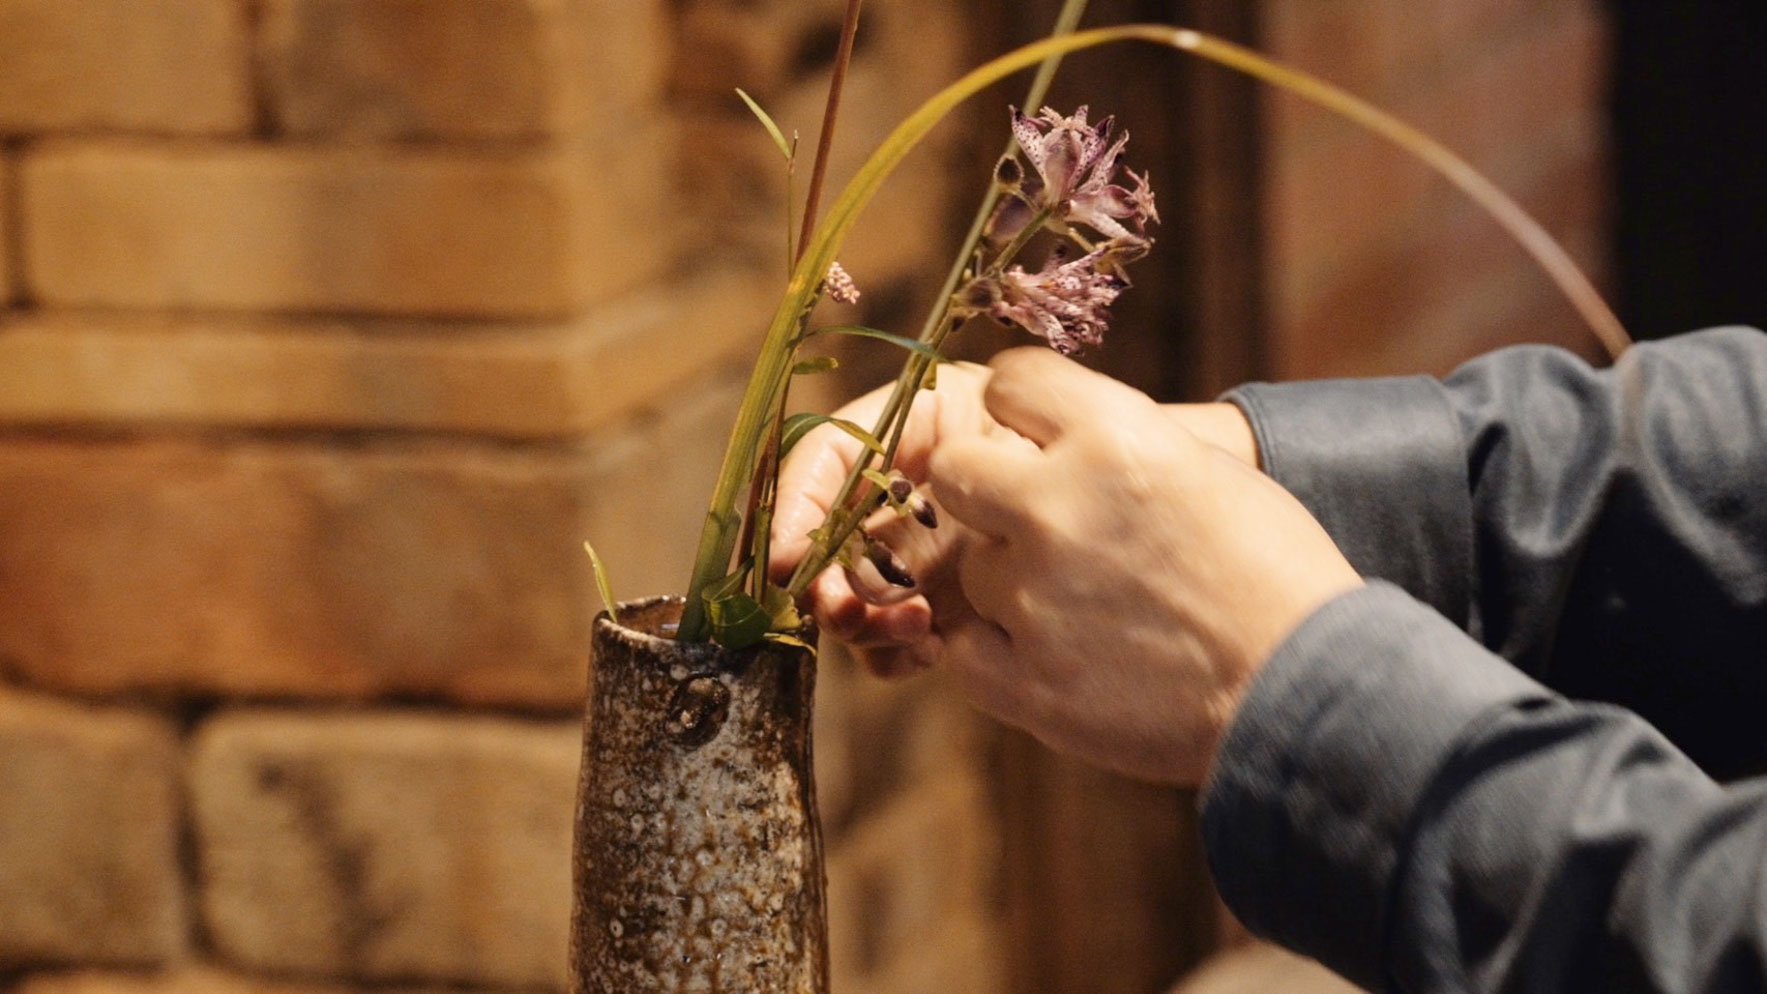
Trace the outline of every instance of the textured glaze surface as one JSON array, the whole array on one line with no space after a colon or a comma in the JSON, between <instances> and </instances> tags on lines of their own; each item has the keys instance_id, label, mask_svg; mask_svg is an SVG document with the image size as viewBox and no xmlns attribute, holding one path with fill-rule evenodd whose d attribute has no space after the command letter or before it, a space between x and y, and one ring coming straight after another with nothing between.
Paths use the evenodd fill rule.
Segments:
<instances>
[{"instance_id":1,"label":"textured glaze surface","mask_svg":"<svg viewBox=\"0 0 1767 994\"><path fill-rule=\"evenodd\" d=\"M825 994L828 989L823 858L815 805L810 734L815 662L809 652L768 646L732 654L710 645L687 645L649 635L679 615L679 599L622 604L623 628L599 617L594 629L594 661L576 825L572 957L573 994L634 994L638 992L701 992L723 994Z\"/></svg>"}]
</instances>

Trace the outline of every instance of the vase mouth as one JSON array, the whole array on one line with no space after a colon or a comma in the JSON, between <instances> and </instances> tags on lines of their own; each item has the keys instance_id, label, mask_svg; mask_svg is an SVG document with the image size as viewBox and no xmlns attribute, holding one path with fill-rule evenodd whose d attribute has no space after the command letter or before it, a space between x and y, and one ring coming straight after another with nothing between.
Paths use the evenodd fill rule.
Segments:
<instances>
[{"instance_id":1,"label":"vase mouth","mask_svg":"<svg viewBox=\"0 0 1767 994\"><path fill-rule=\"evenodd\" d=\"M619 620L615 622L606 610L598 613L593 621L596 628L607 627L617 632L638 636L672 641L684 608L684 598L679 595L663 595L652 597L620 601L617 605Z\"/></svg>"},{"instance_id":2,"label":"vase mouth","mask_svg":"<svg viewBox=\"0 0 1767 994\"><path fill-rule=\"evenodd\" d=\"M616 623L605 610L595 616L592 623L593 642L598 647L608 644L623 644L634 651L653 657L690 658L706 664L731 658L729 651L713 642L682 642L675 637L686 599L680 595L663 595L653 597L621 601L617 604L620 620ZM796 634L813 646L816 640L816 626L807 618L804 629ZM738 656L746 654L752 650L743 650Z\"/></svg>"}]
</instances>

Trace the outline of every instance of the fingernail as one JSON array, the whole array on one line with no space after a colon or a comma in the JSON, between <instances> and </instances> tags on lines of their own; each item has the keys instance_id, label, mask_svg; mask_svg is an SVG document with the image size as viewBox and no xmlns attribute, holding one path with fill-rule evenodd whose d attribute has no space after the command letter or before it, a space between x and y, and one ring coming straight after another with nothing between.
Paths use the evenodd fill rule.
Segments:
<instances>
[{"instance_id":1,"label":"fingernail","mask_svg":"<svg viewBox=\"0 0 1767 994\"><path fill-rule=\"evenodd\" d=\"M874 539L869 539L866 544L865 557L877 570L883 579L893 586L912 589L916 586L916 581L906 563L885 544Z\"/></svg>"}]
</instances>

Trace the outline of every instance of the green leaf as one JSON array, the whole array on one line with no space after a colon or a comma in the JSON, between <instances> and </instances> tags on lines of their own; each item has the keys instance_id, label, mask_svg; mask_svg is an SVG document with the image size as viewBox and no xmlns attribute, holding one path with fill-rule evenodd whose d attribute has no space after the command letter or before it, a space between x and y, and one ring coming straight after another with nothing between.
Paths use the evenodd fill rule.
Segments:
<instances>
[{"instance_id":1,"label":"green leaf","mask_svg":"<svg viewBox=\"0 0 1767 994\"><path fill-rule=\"evenodd\" d=\"M772 618L755 599L741 590L707 601L707 611L715 641L729 649L738 650L754 645L766 635L771 625Z\"/></svg>"},{"instance_id":2,"label":"green leaf","mask_svg":"<svg viewBox=\"0 0 1767 994\"><path fill-rule=\"evenodd\" d=\"M702 595L707 602L723 598L740 589L747 577L752 565L751 561L744 561L737 569L707 587Z\"/></svg>"},{"instance_id":3,"label":"green leaf","mask_svg":"<svg viewBox=\"0 0 1767 994\"><path fill-rule=\"evenodd\" d=\"M762 637L765 642L806 650L814 657L817 652L816 647L800 638L779 632L771 632Z\"/></svg>"},{"instance_id":4,"label":"green leaf","mask_svg":"<svg viewBox=\"0 0 1767 994\"><path fill-rule=\"evenodd\" d=\"M596 583L605 608L610 618L615 624L619 623L617 604L605 566L590 542L586 540L583 544L590 559Z\"/></svg>"},{"instance_id":5,"label":"green leaf","mask_svg":"<svg viewBox=\"0 0 1767 994\"><path fill-rule=\"evenodd\" d=\"M824 356L802 361L795 364L792 370L792 375L811 375L831 372L839 368L839 360L832 356Z\"/></svg>"},{"instance_id":6,"label":"green leaf","mask_svg":"<svg viewBox=\"0 0 1767 994\"><path fill-rule=\"evenodd\" d=\"M792 598L784 588L768 583L765 588L762 598L762 606L769 616L771 621L770 628L773 632L794 631L798 630L803 626L804 622Z\"/></svg>"},{"instance_id":7,"label":"green leaf","mask_svg":"<svg viewBox=\"0 0 1767 994\"><path fill-rule=\"evenodd\" d=\"M936 363L948 361L944 356L930 346L920 341L869 327L853 325L843 325L817 329L811 332L811 336L825 334L837 334L875 339L887 342L920 355Z\"/></svg>"},{"instance_id":8,"label":"green leaf","mask_svg":"<svg viewBox=\"0 0 1767 994\"><path fill-rule=\"evenodd\" d=\"M811 430L824 424L831 424L858 440L873 452L880 456L886 456L886 449L871 433L853 422L823 414L801 413L787 419L782 429L780 452L781 458Z\"/></svg>"},{"instance_id":9,"label":"green leaf","mask_svg":"<svg viewBox=\"0 0 1767 994\"><path fill-rule=\"evenodd\" d=\"M789 162L794 158L792 143L788 141L780 128L752 97L740 88L736 88L736 93L765 128L785 159Z\"/></svg>"}]
</instances>

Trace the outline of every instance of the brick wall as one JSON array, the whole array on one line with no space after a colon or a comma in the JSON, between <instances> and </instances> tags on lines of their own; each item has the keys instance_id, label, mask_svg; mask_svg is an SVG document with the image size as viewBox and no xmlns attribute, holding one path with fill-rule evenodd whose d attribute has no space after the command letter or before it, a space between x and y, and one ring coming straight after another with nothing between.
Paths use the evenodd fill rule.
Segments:
<instances>
[{"instance_id":1,"label":"brick wall","mask_svg":"<svg viewBox=\"0 0 1767 994\"><path fill-rule=\"evenodd\" d=\"M678 588L750 354L780 282L779 162L729 90L741 84L812 143L839 3L827 0L0 0L0 990L8 994L316 994L364 988L556 991L563 983L568 827L592 590L578 542L593 537L626 596ZM1264 271L1273 373L1290 376L1441 369L1466 354L1521 337L1586 343L1567 307L1491 225L1422 168L1312 110L1273 100L1264 133ZM1014 976L1000 904L1003 860L991 733L936 679L880 685L828 653L820 693L818 762L829 840L835 986L845 994L1036 989L1040 978ZM1397 111L1448 141L1522 198L1599 276L1602 227L1601 29L1592 0L1539 5L1505 0L1265 0L1262 45ZM965 41L958 7L935 0L870 4L832 175L850 174L862 149L990 40ZM923 245L949 242L946 192L972 189L951 128L884 190L844 257L876 318L924 297ZM1159 957L1123 939L1095 969L1139 976ZM1195 192L1162 190L1163 204L1195 203Z\"/></svg>"},{"instance_id":2,"label":"brick wall","mask_svg":"<svg viewBox=\"0 0 1767 994\"><path fill-rule=\"evenodd\" d=\"M1522 341L1549 341L1595 352L1590 335L1533 263L1464 196L1398 150L1291 98L1272 97L1266 105L1266 278L1273 374L1283 377L1438 372L1491 347ZM1508 0L1373 0L1352 3L1270 0L1263 5L1263 44L1268 50L1394 112L1459 152L1533 213L1598 282L1608 269L1604 129L1607 29L1595 0L1535 4Z\"/></svg>"},{"instance_id":3,"label":"brick wall","mask_svg":"<svg viewBox=\"0 0 1767 994\"><path fill-rule=\"evenodd\" d=\"M15 994L344 991L363 986L541 991L564 987L569 832L592 590L579 541L594 538L624 596L679 588L746 368L781 281L778 160L730 90L743 85L813 144L836 1L671 0L0 0L0 988ZM818 747L829 828L836 984L848 993L1000 989L991 885L996 862L973 717L936 684L880 687L829 654ZM832 175L841 180L887 126L955 72L968 44L942 2L904 0L869 17ZM878 300L913 294L918 241L945 239L946 154L933 149L890 187L844 262Z\"/></svg>"}]
</instances>

